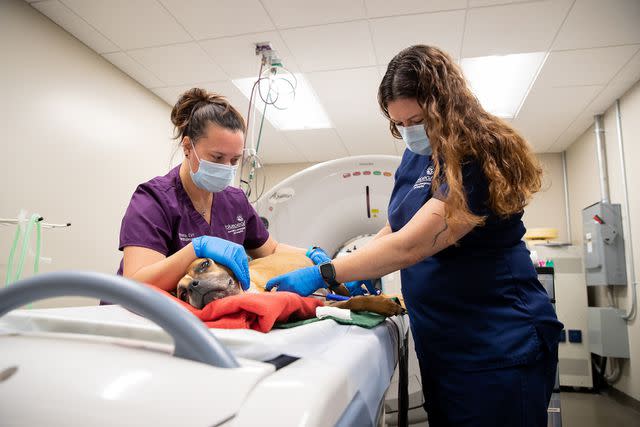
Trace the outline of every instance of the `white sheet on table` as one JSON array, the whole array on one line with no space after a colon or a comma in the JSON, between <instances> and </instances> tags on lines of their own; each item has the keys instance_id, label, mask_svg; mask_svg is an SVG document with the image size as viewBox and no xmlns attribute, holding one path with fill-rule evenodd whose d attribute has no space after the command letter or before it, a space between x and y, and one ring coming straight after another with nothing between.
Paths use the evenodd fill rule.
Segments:
<instances>
[{"instance_id":1,"label":"white sheet on table","mask_svg":"<svg viewBox=\"0 0 640 427\"><path fill-rule=\"evenodd\" d=\"M209 329L237 357L260 361L270 360L282 354L322 360L327 368L327 375L331 375L331 367L338 364L349 373L349 382L362 396L373 420L376 414L377 406L389 385L397 360L397 331L393 324L398 325L403 336L409 326L406 316L396 317L375 328L367 329L350 325L340 325L330 319L287 329L275 329L267 334L251 330ZM16 310L0 318L0 329L8 331L76 333L142 340L160 343L171 343L171 338L156 324L117 305L31 310Z\"/></svg>"}]
</instances>

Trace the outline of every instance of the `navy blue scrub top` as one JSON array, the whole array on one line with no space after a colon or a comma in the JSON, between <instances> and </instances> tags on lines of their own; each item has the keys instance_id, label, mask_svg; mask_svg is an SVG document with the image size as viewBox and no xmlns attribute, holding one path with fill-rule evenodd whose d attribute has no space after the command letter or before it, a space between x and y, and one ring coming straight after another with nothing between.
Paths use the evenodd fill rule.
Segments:
<instances>
[{"instance_id":1,"label":"navy blue scrub top","mask_svg":"<svg viewBox=\"0 0 640 427\"><path fill-rule=\"evenodd\" d=\"M541 357L544 350L552 350L557 345L563 325L558 321L545 289L539 282L527 248L522 240L525 230L521 213L505 218L498 217L487 206L489 194L488 183L481 166L475 161L468 161L462 165L463 183L469 208L474 214L487 216L485 224L475 228L454 245L401 271L403 297L409 313L417 354L422 362L433 368L455 368L465 370L483 370L529 363ZM389 205L389 222L393 232L400 230L432 196L433 162L430 156L421 156L406 150L395 176L395 183ZM436 198L441 198L447 191L446 182L436 193Z\"/></svg>"}]
</instances>

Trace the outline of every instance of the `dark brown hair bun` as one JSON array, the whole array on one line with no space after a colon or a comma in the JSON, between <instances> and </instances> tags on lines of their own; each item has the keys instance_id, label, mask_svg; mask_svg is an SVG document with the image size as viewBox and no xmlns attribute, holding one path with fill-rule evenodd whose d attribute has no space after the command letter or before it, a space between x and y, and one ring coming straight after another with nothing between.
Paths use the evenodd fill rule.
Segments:
<instances>
[{"instance_id":1,"label":"dark brown hair bun","mask_svg":"<svg viewBox=\"0 0 640 427\"><path fill-rule=\"evenodd\" d=\"M225 97L201 88L192 88L182 94L174 106L171 113L171 121L175 128L175 133L174 138L181 139L187 136L194 142L205 134L207 126L210 123L235 131L246 131L245 121L239 112L229 103Z\"/></svg>"}]
</instances>

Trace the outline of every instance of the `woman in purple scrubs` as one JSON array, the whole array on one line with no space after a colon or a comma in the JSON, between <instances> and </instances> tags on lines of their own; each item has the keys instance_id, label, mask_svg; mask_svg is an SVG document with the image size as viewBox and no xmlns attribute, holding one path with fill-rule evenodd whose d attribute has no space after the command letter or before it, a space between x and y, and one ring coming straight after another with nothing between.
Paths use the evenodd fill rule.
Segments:
<instances>
[{"instance_id":1,"label":"woman in purple scrubs","mask_svg":"<svg viewBox=\"0 0 640 427\"><path fill-rule=\"evenodd\" d=\"M242 191L231 186L238 164L242 157L246 127L243 117L224 97L198 88L193 88L183 94L173 108L171 116L184 156L184 161L166 174L139 185L132 197L122 222L119 248L124 254L118 273L136 280L154 285L165 290L172 290L194 259L201 257L209 258L230 268L235 274L245 290L249 287L248 254L255 259L283 250L305 251L275 242L270 236L262 222Z\"/></svg>"}]
</instances>

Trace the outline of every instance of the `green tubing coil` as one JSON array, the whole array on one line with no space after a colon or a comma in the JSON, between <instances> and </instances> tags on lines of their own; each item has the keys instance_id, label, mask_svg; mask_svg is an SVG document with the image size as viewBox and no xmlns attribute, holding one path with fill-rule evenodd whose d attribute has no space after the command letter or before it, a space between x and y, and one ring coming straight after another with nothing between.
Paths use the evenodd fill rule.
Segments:
<instances>
[{"instance_id":1,"label":"green tubing coil","mask_svg":"<svg viewBox=\"0 0 640 427\"><path fill-rule=\"evenodd\" d=\"M20 280L24 267L33 228L34 224L36 228L36 238L35 257L33 270L35 274L39 271L39 267L41 243L41 225L42 217L38 214L32 214L27 222L26 227L22 224L18 222L8 260L5 284L6 287L11 283ZM21 247L19 253L20 254L14 272L14 262L16 253L18 249L18 245L21 240ZM23 233L23 227L26 228Z\"/></svg>"}]
</instances>

